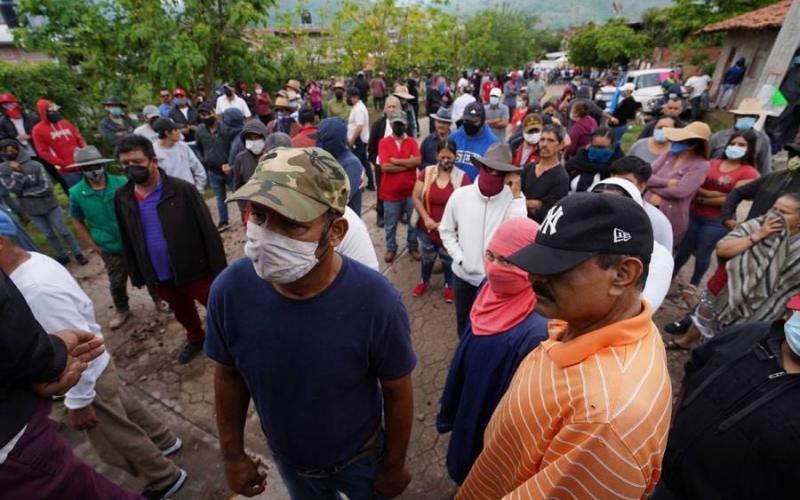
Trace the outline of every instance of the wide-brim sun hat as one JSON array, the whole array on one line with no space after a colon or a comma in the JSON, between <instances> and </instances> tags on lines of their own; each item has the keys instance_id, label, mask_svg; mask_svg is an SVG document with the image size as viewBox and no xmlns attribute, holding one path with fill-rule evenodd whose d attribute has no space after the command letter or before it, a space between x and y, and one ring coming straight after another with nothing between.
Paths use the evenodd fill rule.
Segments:
<instances>
[{"instance_id":1,"label":"wide-brim sun hat","mask_svg":"<svg viewBox=\"0 0 800 500\"><path fill-rule=\"evenodd\" d=\"M510 147L506 144L502 143L496 143L489 147L487 151L484 155L472 155L471 162L477 167L487 167L497 171L510 173L515 172L520 172L521 168L512 164L512 156Z\"/></svg>"},{"instance_id":2,"label":"wide-brim sun hat","mask_svg":"<svg viewBox=\"0 0 800 500\"><path fill-rule=\"evenodd\" d=\"M755 97L750 97L742 100L742 101L737 108L729 111L731 114L747 116L761 116L765 114L761 101L761 100Z\"/></svg>"},{"instance_id":3,"label":"wide-brim sun hat","mask_svg":"<svg viewBox=\"0 0 800 500\"><path fill-rule=\"evenodd\" d=\"M95 146L89 145L85 147L76 149L74 155L74 163L68 166L68 168L77 168L95 165L105 164L113 162L114 160L103 157L99 150Z\"/></svg>"},{"instance_id":4,"label":"wide-brim sun hat","mask_svg":"<svg viewBox=\"0 0 800 500\"><path fill-rule=\"evenodd\" d=\"M703 141L705 154L703 155L708 159L710 152L710 147L709 142L711 135L711 128L704 122L695 121L682 128L664 128L664 133L667 139L672 142L678 142L695 139Z\"/></svg>"},{"instance_id":5,"label":"wide-brim sun hat","mask_svg":"<svg viewBox=\"0 0 800 500\"><path fill-rule=\"evenodd\" d=\"M394 88L393 95L402 99L409 100L414 98L414 96L410 94L407 87L401 85Z\"/></svg>"},{"instance_id":6,"label":"wide-brim sun hat","mask_svg":"<svg viewBox=\"0 0 800 500\"><path fill-rule=\"evenodd\" d=\"M429 117L436 121L448 123L453 123L452 115L449 109L442 107L440 107L435 114L429 114Z\"/></svg>"}]
</instances>

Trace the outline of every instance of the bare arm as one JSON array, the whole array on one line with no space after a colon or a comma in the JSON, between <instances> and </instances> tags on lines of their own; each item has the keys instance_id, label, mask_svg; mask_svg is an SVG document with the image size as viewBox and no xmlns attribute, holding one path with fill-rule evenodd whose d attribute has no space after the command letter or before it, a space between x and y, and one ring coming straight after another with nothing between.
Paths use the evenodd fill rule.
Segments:
<instances>
[{"instance_id":1,"label":"bare arm","mask_svg":"<svg viewBox=\"0 0 800 500\"><path fill-rule=\"evenodd\" d=\"M83 242L92 250L99 255L101 251L94 241L91 237L87 227L82 219L72 218L74 229L75 227L76 232Z\"/></svg>"},{"instance_id":2,"label":"bare arm","mask_svg":"<svg viewBox=\"0 0 800 500\"><path fill-rule=\"evenodd\" d=\"M424 185L422 181L416 180L412 195L412 202L415 208L420 215L420 218L424 220L430 218L430 216L425 208L422 198L423 191Z\"/></svg>"},{"instance_id":3,"label":"bare arm","mask_svg":"<svg viewBox=\"0 0 800 500\"><path fill-rule=\"evenodd\" d=\"M413 392L410 374L402 378L390 381L382 380L381 384L384 400L384 409L386 429L384 460L381 469L376 477L374 486L376 491L389 498L400 495L410 482L411 477L405 467L406 455L412 426L413 404Z\"/></svg>"},{"instance_id":4,"label":"bare arm","mask_svg":"<svg viewBox=\"0 0 800 500\"><path fill-rule=\"evenodd\" d=\"M421 161L421 157L411 156L413 157L403 159L395 158L390 158L391 163L396 166L404 167L405 169L416 168L418 167Z\"/></svg>"},{"instance_id":5,"label":"bare arm","mask_svg":"<svg viewBox=\"0 0 800 500\"><path fill-rule=\"evenodd\" d=\"M216 420L223 457L227 482L231 489L235 492L250 496L263 492L265 483L265 476L259 472L255 463L244 451L244 431L250 396L243 379L235 368L217 363L215 369L214 379Z\"/></svg>"},{"instance_id":6,"label":"bare arm","mask_svg":"<svg viewBox=\"0 0 800 500\"><path fill-rule=\"evenodd\" d=\"M396 165L390 161L389 163L382 164L380 167L382 172L389 173L394 173L401 172L407 170L407 167L400 166Z\"/></svg>"}]
</instances>

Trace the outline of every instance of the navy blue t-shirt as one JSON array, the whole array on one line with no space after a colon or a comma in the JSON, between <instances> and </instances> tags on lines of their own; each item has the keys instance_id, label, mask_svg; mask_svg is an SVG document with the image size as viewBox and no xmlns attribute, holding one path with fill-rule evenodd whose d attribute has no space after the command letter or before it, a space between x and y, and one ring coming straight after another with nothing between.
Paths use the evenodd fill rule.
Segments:
<instances>
[{"instance_id":1,"label":"navy blue t-shirt","mask_svg":"<svg viewBox=\"0 0 800 500\"><path fill-rule=\"evenodd\" d=\"M249 258L240 259L221 273L213 283L209 297L205 351L207 356L224 365L235 366L249 389L270 447L283 462L300 469L313 470L340 464L355 456L381 424L383 407L378 380L394 380L410 374L417 362L411 343L408 314L399 294L383 275L343 256L343 265L334 282L318 296L304 300L295 300L280 295L271 284L258 277Z\"/></svg>"}]
</instances>

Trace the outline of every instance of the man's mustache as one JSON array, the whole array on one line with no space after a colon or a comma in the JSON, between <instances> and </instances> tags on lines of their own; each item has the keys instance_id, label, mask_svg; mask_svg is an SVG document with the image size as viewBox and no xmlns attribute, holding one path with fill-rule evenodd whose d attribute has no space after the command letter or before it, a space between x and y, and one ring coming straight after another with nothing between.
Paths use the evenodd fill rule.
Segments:
<instances>
[{"instance_id":1,"label":"man's mustache","mask_svg":"<svg viewBox=\"0 0 800 500\"><path fill-rule=\"evenodd\" d=\"M536 282L532 285L534 291L538 297L543 297L550 300L554 300L553 293L547 285L543 283Z\"/></svg>"}]
</instances>

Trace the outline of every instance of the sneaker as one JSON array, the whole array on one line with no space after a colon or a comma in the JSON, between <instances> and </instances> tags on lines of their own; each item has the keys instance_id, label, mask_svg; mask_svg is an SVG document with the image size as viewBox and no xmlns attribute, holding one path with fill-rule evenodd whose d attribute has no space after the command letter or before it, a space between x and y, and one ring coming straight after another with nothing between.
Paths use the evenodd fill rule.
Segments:
<instances>
[{"instance_id":1,"label":"sneaker","mask_svg":"<svg viewBox=\"0 0 800 500\"><path fill-rule=\"evenodd\" d=\"M453 303L454 301L454 293L452 288L448 286L446 286L443 290L443 298L446 303Z\"/></svg>"},{"instance_id":2,"label":"sneaker","mask_svg":"<svg viewBox=\"0 0 800 500\"><path fill-rule=\"evenodd\" d=\"M690 317L664 325L663 329L667 333L673 335L681 335L685 334L688 330L692 323L691 317Z\"/></svg>"},{"instance_id":3,"label":"sneaker","mask_svg":"<svg viewBox=\"0 0 800 500\"><path fill-rule=\"evenodd\" d=\"M397 252L395 251L387 250L384 255L384 262L389 263L393 262L396 257Z\"/></svg>"},{"instance_id":4,"label":"sneaker","mask_svg":"<svg viewBox=\"0 0 800 500\"><path fill-rule=\"evenodd\" d=\"M131 313L128 309L128 311L117 311L114 316L109 323L109 327L113 330L117 329L123 325L127 321L131 315Z\"/></svg>"},{"instance_id":5,"label":"sneaker","mask_svg":"<svg viewBox=\"0 0 800 500\"><path fill-rule=\"evenodd\" d=\"M89 261L88 260L82 253L77 253L74 257L77 262L81 265L87 265Z\"/></svg>"},{"instance_id":6,"label":"sneaker","mask_svg":"<svg viewBox=\"0 0 800 500\"><path fill-rule=\"evenodd\" d=\"M410 256L416 261L421 261L421 254L419 250L417 249L409 249L408 251Z\"/></svg>"},{"instance_id":7,"label":"sneaker","mask_svg":"<svg viewBox=\"0 0 800 500\"><path fill-rule=\"evenodd\" d=\"M179 491L186 481L188 475L186 471L180 468L179 477L171 484L160 490L146 489L142 491L142 496L147 500L164 500Z\"/></svg>"},{"instance_id":8,"label":"sneaker","mask_svg":"<svg viewBox=\"0 0 800 500\"><path fill-rule=\"evenodd\" d=\"M367 185L366 188L367 191L376 191L376 186L372 185Z\"/></svg>"},{"instance_id":9,"label":"sneaker","mask_svg":"<svg viewBox=\"0 0 800 500\"><path fill-rule=\"evenodd\" d=\"M203 347L203 342L201 341L199 342L188 342L185 344L178 357L178 364L187 364L199 354L202 353Z\"/></svg>"},{"instance_id":10,"label":"sneaker","mask_svg":"<svg viewBox=\"0 0 800 500\"><path fill-rule=\"evenodd\" d=\"M70 260L68 256L59 256L54 259L63 266L65 266L70 263Z\"/></svg>"},{"instance_id":11,"label":"sneaker","mask_svg":"<svg viewBox=\"0 0 800 500\"><path fill-rule=\"evenodd\" d=\"M162 456L166 457L170 456L178 452L182 447L182 440L177 436L175 442L167 448L161 450Z\"/></svg>"},{"instance_id":12,"label":"sneaker","mask_svg":"<svg viewBox=\"0 0 800 500\"><path fill-rule=\"evenodd\" d=\"M219 222L217 226L217 227L218 232L223 232L229 229L230 228L230 224L227 222Z\"/></svg>"},{"instance_id":13,"label":"sneaker","mask_svg":"<svg viewBox=\"0 0 800 500\"><path fill-rule=\"evenodd\" d=\"M426 291L428 287L425 283L421 282L414 288L412 292L412 296L416 298L422 296Z\"/></svg>"}]
</instances>

